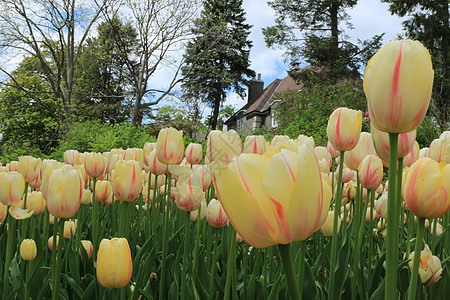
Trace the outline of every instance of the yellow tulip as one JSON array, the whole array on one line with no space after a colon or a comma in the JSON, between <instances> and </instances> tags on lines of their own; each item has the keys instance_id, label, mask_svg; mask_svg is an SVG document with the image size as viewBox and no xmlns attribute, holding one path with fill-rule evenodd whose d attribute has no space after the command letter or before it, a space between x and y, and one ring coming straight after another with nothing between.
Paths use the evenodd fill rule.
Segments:
<instances>
[{"instance_id":1,"label":"yellow tulip","mask_svg":"<svg viewBox=\"0 0 450 300\"><path fill-rule=\"evenodd\" d=\"M198 220L198 213L200 208L200 220L201 220L206 216L207 206L206 201L204 196L203 196L201 201L201 205L199 208L199 209L191 211L190 214L190 218L193 222L197 222Z\"/></svg>"},{"instance_id":2,"label":"yellow tulip","mask_svg":"<svg viewBox=\"0 0 450 300\"><path fill-rule=\"evenodd\" d=\"M44 160L43 163L42 168L41 191L45 200L47 200L47 195L48 183L51 176L53 172L61 166L56 160Z\"/></svg>"},{"instance_id":3,"label":"yellow tulip","mask_svg":"<svg viewBox=\"0 0 450 300\"><path fill-rule=\"evenodd\" d=\"M359 165L366 155L370 155L375 154L375 152L373 144L370 133L362 132L360 136L359 140L356 146L352 150L346 151L344 157L344 161L347 167L355 171L358 170Z\"/></svg>"},{"instance_id":4,"label":"yellow tulip","mask_svg":"<svg viewBox=\"0 0 450 300\"><path fill-rule=\"evenodd\" d=\"M77 150L66 150L64 153L64 162L67 164L74 165L76 161L76 159L79 153Z\"/></svg>"},{"instance_id":5,"label":"yellow tulip","mask_svg":"<svg viewBox=\"0 0 450 300\"><path fill-rule=\"evenodd\" d=\"M376 190L382 182L383 178L383 166L382 162L380 158L374 155L367 155L361 162L358 169L360 184L361 182L361 186L369 190Z\"/></svg>"},{"instance_id":6,"label":"yellow tulip","mask_svg":"<svg viewBox=\"0 0 450 300\"><path fill-rule=\"evenodd\" d=\"M111 179L113 192L117 200L130 202L137 198L141 192L143 184L143 176L139 165L136 161L130 160L122 160L117 163L112 175Z\"/></svg>"},{"instance_id":7,"label":"yellow tulip","mask_svg":"<svg viewBox=\"0 0 450 300\"><path fill-rule=\"evenodd\" d=\"M448 164L450 164L450 139L434 139L430 145L429 149L428 156L438 162L444 162Z\"/></svg>"},{"instance_id":8,"label":"yellow tulip","mask_svg":"<svg viewBox=\"0 0 450 300\"><path fill-rule=\"evenodd\" d=\"M82 176L78 170L71 168L60 168L53 172L48 182L47 195L47 207L49 212L54 216L58 218L71 218L76 214L81 203L82 193L84 184L82 180Z\"/></svg>"},{"instance_id":9,"label":"yellow tulip","mask_svg":"<svg viewBox=\"0 0 450 300\"><path fill-rule=\"evenodd\" d=\"M193 174L200 180L204 191L208 190L211 184L211 170L209 165L194 165L193 168Z\"/></svg>"},{"instance_id":10,"label":"yellow tulip","mask_svg":"<svg viewBox=\"0 0 450 300\"><path fill-rule=\"evenodd\" d=\"M417 141L414 141L414 144L409 153L403 159L403 166L406 167L410 167L419 157L419 153L420 149L419 145Z\"/></svg>"},{"instance_id":11,"label":"yellow tulip","mask_svg":"<svg viewBox=\"0 0 450 300\"><path fill-rule=\"evenodd\" d=\"M23 176L21 173L13 172L4 172L0 174L0 199L3 204L9 206L17 204L22 198L24 192L25 186L25 181Z\"/></svg>"},{"instance_id":12,"label":"yellow tulip","mask_svg":"<svg viewBox=\"0 0 450 300\"><path fill-rule=\"evenodd\" d=\"M158 175L160 175L167 174L168 170L168 165L163 163L158 160L156 152L156 149L149 153L147 158L149 171L153 174Z\"/></svg>"},{"instance_id":13,"label":"yellow tulip","mask_svg":"<svg viewBox=\"0 0 450 300\"><path fill-rule=\"evenodd\" d=\"M339 151L337 151L329 140L328 139L327 145L327 149L333 159L339 157L340 154Z\"/></svg>"},{"instance_id":14,"label":"yellow tulip","mask_svg":"<svg viewBox=\"0 0 450 300\"><path fill-rule=\"evenodd\" d=\"M41 215L44 211L46 207L46 202L42 194L42 192L34 191L28 194L26 206L26 208L27 208L33 211L33 215Z\"/></svg>"},{"instance_id":15,"label":"yellow tulip","mask_svg":"<svg viewBox=\"0 0 450 300\"><path fill-rule=\"evenodd\" d=\"M102 153L87 153L85 157L84 164L85 169L88 176L93 178L97 178L103 175L105 171L107 162L106 161Z\"/></svg>"},{"instance_id":16,"label":"yellow tulip","mask_svg":"<svg viewBox=\"0 0 450 300\"><path fill-rule=\"evenodd\" d=\"M70 220L64 222L64 228L63 237L66 238L66 239L71 237L71 235L74 236L77 228L77 222L71 221Z\"/></svg>"},{"instance_id":17,"label":"yellow tulip","mask_svg":"<svg viewBox=\"0 0 450 300\"><path fill-rule=\"evenodd\" d=\"M184 156L184 149L183 132L177 130L173 128L165 128L160 130L157 138L156 149L156 154L159 161L165 164L180 164Z\"/></svg>"},{"instance_id":18,"label":"yellow tulip","mask_svg":"<svg viewBox=\"0 0 450 300\"><path fill-rule=\"evenodd\" d=\"M48 240L48 247L52 252L53 248L53 236L50 236ZM56 241L56 249L58 249L59 243L59 236L57 236Z\"/></svg>"},{"instance_id":19,"label":"yellow tulip","mask_svg":"<svg viewBox=\"0 0 450 300\"><path fill-rule=\"evenodd\" d=\"M138 148L127 148L123 154L123 160L133 160L138 162L141 169L143 169L144 165L143 150Z\"/></svg>"},{"instance_id":20,"label":"yellow tulip","mask_svg":"<svg viewBox=\"0 0 450 300\"><path fill-rule=\"evenodd\" d=\"M192 165L199 163L202 158L203 154L202 145L197 143L190 143L186 148L185 155L187 162Z\"/></svg>"},{"instance_id":21,"label":"yellow tulip","mask_svg":"<svg viewBox=\"0 0 450 300\"><path fill-rule=\"evenodd\" d=\"M212 226L217 228L225 226L228 222L228 218L222 207L221 203L216 199L211 199L211 200L207 206L206 217L208 224Z\"/></svg>"},{"instance_id":22,"label":"yellow tulip","mask_svg":"<svg viewBox=\"0 0 450 300\"><path fill-rule=\"evenodd\" d=\"M362 112L350 109L344 107L340 107L333 111L329 118L327 128L327 135L329 140L333 146L337 151L347 151L353 149L357 145L361 133L362 121Z\"/></svg>"},{"instance_id":23,"label":"yellow tulip","mask_svg":"<svg viewBox=\"0 0 450 300\"><path fill-rule=\"evenodd\" d=\"M325 237L326 236L332 236L333 232L334 220L334 211L329 211L328 213L325 221L321 227L321 230ZM337 230L337 232L339 232L341 224L341 219L342 218L338 217Z\"/></svg>"},{"instance_id":24,"label":"yellow tulip","mask_svg":"<svg viewBox=\"0 0 450 300\"><path fill-rule=\"evenodd\" d=\"M416 217L432 219L438 218L446 214L450 208L450 165L443 163L439 163L429 158L421 158L411 165L405 175L406 179L403 188L403 196L406 202L408 208Z\"/></svg>"},{"instance_id":25,"label":"yellow tulip","mask_svg":"<svg viewBox=\"0 0 450 300\"><path fill-rule=\"evenodd\" d=\"M287 143L290 139L289 136L285 135L275 135L271 141L271 145L277 147L278 147L283 144Z\"/></svg>"},{"instance_id":26,"label":"yellow tulip","mask_svg":"<svg viewBox=\"0 0 450 300\"><path fill-rule=\"evenodd\" d=\"M285 149L269 158L263 155L245 154L235 157L229 165L214 164L213 171L214 182L222 205L234 227L241 237L251 245L260 248L278 244L287 244L293 241L305 240L316 230L321 226L327 214L331 197L331 188L320 172L314 150L304 144L299 147L297 152Z\"/></svg>"},{"instance_id":27,"label":"yellow tulip","mask_svg":"<svg viewBox=\"0 0 450 300\"><path fill-rule=\"evenodd\" d=\"M35 241L31 239L24 239L21 244L20 247L20 254L23 260L29 261L34 260L37 254L37 249Z\"/></svg>"},{"instance_id":28,"label":"yellow tulip","mask_svg":"<svg viewBox=\"0 0 450 300\"><path fill-rule=\"evenodd\" d=\"M156 143L150 142L146 142L143 148L143 161L145 166L149 166L149 162L147 161L147 157L155 148L156 150Z\"/></svg>"},{"instance_id":29,"label":"yellow tulip","mask_svg":"<svg viewBox=\"0 0 450 300\"><path fill-rule=\"evenodd\" d=\"M18 171L20 173L24 176L24 180L29 183L35 180L39 175L41 170L42 162L40 158L35 158L31 156L20 156L19 158Z\"/></svg>"},{"instance_id":30,"label":"yellow tulip","mask_svg":"<svg viewBox=\"0 0 450 300\"><path fill-rule=\"evenodd\" d=\"M373 142L374 147L376 152L380 158L384 161L389 162L389 137L388 133L379 130L371 123L371 135ZM398 135L398 140L397 157L402 158L408 155L412 148L414 144L416 137L416 130L406 133L402 133Z\"/></svg>"},{"instance_id":31,"label":"yellow tulip","mask_svg":"<svg viewBox=\"0 0 450 300\"><path fill-rule=\"evenodd\" d=\"M93 253L93 246L91 241L87 240L81 240L82 245L85 250L87 254L88 258L91 258ZM82 257L81 251L80 249L80 254Z\"/></svg>"},{"instance_id":32,"label":"yellow tulip","mask_svg":"<svg viewBox=\"0 0 450 300\"><path fill-rule=\"evenodd\" d=\"M96 182L95 201L100 202L105 202L110 198L112 197L112 186L110 182L108 181L100 180Z\"/></svg>"},{"instance_id":33,"label":"yellow tulip","mask_svg":"<svg viewBox=\"0 0 450 300\"><path fill-rule=\"evenodd\" d=\"M233 130L227 131L212 130L208 136L207 142L206 157L210 163L215 161L219 161L227 165L234 157L242 152L242 143L240 138L236 131Z\"/></svg>"},{"instance_id":34,"label":"yellow tulip","mask_svg":"<svg viewBox=\"0 0 450 300\"><path fill-rule=\"evenodd\" d=\"M11 161L8 165L7 163L8 170L11 172L18 172L18 168L19 162L17 161Z\"/></svg>"},{"instance_id":35,"label":"yellow tulip","mask_svg":"<svg viewBox=\"0 0 450 300\"><path fill-rule=\"evenodd\" d=\"M439 280L442 272L441 262L439 258L433 255L428 246L429 245L425 245L424 249L425 250L421 251L420 257L419 270L418 270L422 283L427 284L427 287L429 287ZM411 271L414 259L415 252L411 252L408 259L412 259L408 262L410 269Z\"/></svg>"},{"instance_id":36,"label":"yellow tulip","mask_svg":"<svg viewBox=\"0 0 450 300\"><path fill-rule=\"evenodd\" d=\"M184 176L179 178L178 183L175 189L175 202L179 209L186 211L190 211L197 210L201 204L202 197L203 193L203 189L201 183L195 175L188 176Z\"/></svg>"},{"instance_id":37,"label":"yellow tulip","mask_svg":"<svg viewBox=\"0 0 450 300\"><path fill-rule=\"evenodd\" d=\"M434 75L430 55L420 42L408 40L393 40L384 45L370 60L366 68L364 78L364 89L368 103L370 120L378 130L390 133L403 133L415 130L421 123L426 114L429 105L432 89Z\"/></svg>"},{"instance_id":38,"label":"yellow tulip","mask_svg":"<svg viewBox=\"0 0 450 300\"><path fill-rule=\"evenodd\" d=\"M97 268L96 272L98 281L102 286L110 288L122 288L128 284L132 275L132 262L130 248L127 239L123 238L114 238L110 240L106 239L102 240L99 247L97 261Z\"/></svg>"},{"instance_id":39,"label":"yellow tulip","mask_svg":"<svg viewBox=\"0 0 450 300\"><path fill-rule=\"evenodd\" d=\"M264 154L266 147L267 144L264 136L262 135L249 135L251 136L247 136L244 142L244 153Z\"/></svg>"},{"instance_id":40,"label":"yellow tulip","mask_svg":"<svg viewBox=\"0 0 450 300\"><path fill-rule=\"evenodd\" d=\"M8 210L8 206L7 206L2 203L0 203L0 224L4 222L7 216Z\"/></svg>"},{"instance_id":41,"label":"yellow tulip","mask_svg":"<svg viewBox=\"0 0 450 300\"><path fill-rule=\"evenodd\" d=\"M332 158L326 147L320 146L316 146L318 147L315 147L316 156L319 162L320 168L322 172L327 173L329 172L332 164Z\"/></svg>"},{"instance_id":42,"label":"yellow tulip","mask_svg":"<svg viewBox=\"0 0 450 300\"><path fill-rule=\"evenodd\" d=\"M87 205L91 204L92 197L92 193L91 191L87 189L83 189L82 194L81 203L85 205Z\"/></svg>"}]
</instances>

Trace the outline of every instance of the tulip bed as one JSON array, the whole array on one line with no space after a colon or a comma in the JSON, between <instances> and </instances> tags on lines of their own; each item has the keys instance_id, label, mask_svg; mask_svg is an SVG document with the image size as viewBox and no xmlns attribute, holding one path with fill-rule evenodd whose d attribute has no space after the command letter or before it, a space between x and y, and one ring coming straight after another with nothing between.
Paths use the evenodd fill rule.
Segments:
<instances>
[{"instance_id":1,"label":"tulip bed","mask_svg":"<svg viewBox=\"0 0 450 300\"><path fill-rule=\"evenodd\" d=\"M328 145L315 145L312 137L300 136L295 139L277 135L268 143L263 136L247 136L243 142L235 131L211 131L205 149L199 144L184 145L181 131L171 128L161 129L156 143L146 143L142 149L114 149L105 153L80 153L76 150L65 151L63 162L24 156L0 169L0 279L1 299L318 299L444 299L450 292L450 215L450 132L446 131L427 148L420 149L415 139L415 130L421 120L413 114L415 124L409 124L406 130L395 131L388 123L390 116L383 123L371 93L373 81L370 74L364 82L373 121L371 133L361 133L362 112L344 108L337 108L330 117L327 129ZM412 50L417 45L405 40L405 47L391 42L384 51L413 52L403 60L419 61ZM391 63L395 79L399 58L392 63L387 58L383 65ZM376 69L376 58L370 67Z\"/></svg>"}]
</instances>

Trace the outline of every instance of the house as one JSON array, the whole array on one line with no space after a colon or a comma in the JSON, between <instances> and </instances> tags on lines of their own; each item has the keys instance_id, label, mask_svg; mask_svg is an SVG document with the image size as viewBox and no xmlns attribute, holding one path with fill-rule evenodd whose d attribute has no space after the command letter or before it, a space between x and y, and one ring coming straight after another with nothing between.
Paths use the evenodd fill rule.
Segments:
<instances>
[{"instance_id":1,"label":"house","mask_svg":"<svg viewBox=\"0 0 450 300\"><path fill-rule=\"evenodd\" d=\"M223 123L226 125L228 130L233 129L245 135L250 134L255 128L265 127L269 129L277 127L277 121L274 117L274 112L279 101L276 95L287 91L300 90L304 84L297 84L289 75L283 79L276 79L264 89L264 83L261 79L261 74L258 74L258 79L253 78L249 87L247 104L241 108L227 120ZM300 71L311 67L309 66L301 69L297 66L292 67Z\"/></svg>"}]
</instances>

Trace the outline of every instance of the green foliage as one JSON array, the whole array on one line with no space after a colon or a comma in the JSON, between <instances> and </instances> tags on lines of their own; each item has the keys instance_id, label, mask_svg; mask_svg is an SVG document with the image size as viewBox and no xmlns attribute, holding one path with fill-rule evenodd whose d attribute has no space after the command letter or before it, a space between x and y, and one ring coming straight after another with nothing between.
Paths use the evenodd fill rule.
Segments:
<instances>
[{"instance_id":1,"label":"green foliage","mask_svg":"<svg viewBox=\"0 0 450 300\"><path fill-rule=\"evenodd\" d=\"M364 111L366 106L366 100L363 91L356 85L352 83L339 83L341 84L322 86L316 86L309 88L303 88L300 92L292 91L277 95L277 99L281 100L276 109L275 117L279 123L275 133L280 134L287 135L294 139L301 134L314 137L316 145L326 146L328 140L326 130L328 119L334 109L341 107L347 107Z\"/></svg>"},{"instance_id":2,"label":"green foliage","mask_svg":"<svg viewBox=\"0 0 450 300\"><path fill-rule=\"evenodd\" d=\"M435 119L431 117L427 116L426 116L421 124L417 129L416 140L419 144L420 148L429 147L432 141L435 139L439 138L439 137L441 133L440 129Z\"/></svg>"}]
</instances>

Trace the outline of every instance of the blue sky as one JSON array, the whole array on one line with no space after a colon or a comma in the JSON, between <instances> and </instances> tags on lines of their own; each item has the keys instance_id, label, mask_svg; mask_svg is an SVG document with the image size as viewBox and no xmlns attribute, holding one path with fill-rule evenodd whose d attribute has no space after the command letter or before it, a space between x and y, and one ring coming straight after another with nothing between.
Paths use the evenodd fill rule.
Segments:
<instances>
[{"instance_id":1,"label":"blue sky","mask_svg":"<svg viewBox=\"0 0 450 300\"><path fill-rule=\"evenodd\" d=\"M282 56L285 50L276 50L270 49L265 46L264 39L261 30L264 27L274 25L275 13L267 4L266 0L244 0L243 4L247 19L247 23L253 25L249 39L253 41L253 47L250 54L251 68L257 73L261 73L261 76L266 86L277 78L281 79L287 76L286 70L291 67L284 63ZM401 23L403 19L391 15L388 10L388 4L379 2L381 0L359 0L357 5L352 9L348 11L351 17L350 21L355 29L351 30L345 29L346 33L350 38L351 41L356 42L358 38L362 40L367 39L376 34L385 33L383 44L393 39L396 39L397 35L402 33L402 27ZM247 102L235 94L231 93L225 103L239 108Z\"/></svg>"}]
</instances>

